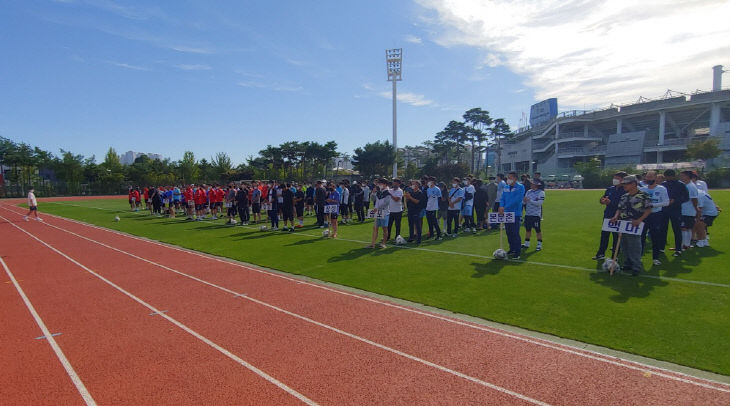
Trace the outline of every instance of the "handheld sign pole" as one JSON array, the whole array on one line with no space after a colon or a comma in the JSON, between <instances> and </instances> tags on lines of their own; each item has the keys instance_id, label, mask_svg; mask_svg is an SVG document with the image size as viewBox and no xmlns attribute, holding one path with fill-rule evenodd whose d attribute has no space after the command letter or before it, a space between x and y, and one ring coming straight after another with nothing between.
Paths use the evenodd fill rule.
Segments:
<instances>
[{"instance_id":1,"label":"handheld sign pole","mask_svg":"<svg viewBox=\"0 0 730 406\"><path fill-rule=\"evenodd\" d=\"M613 257L613 261L610 267L609 268L609 273L612 277L617 266L617 262L616 261L620 248L621 240L623 233L619 232L615 250L614 251Z\"/></svg>"}]
</instances>

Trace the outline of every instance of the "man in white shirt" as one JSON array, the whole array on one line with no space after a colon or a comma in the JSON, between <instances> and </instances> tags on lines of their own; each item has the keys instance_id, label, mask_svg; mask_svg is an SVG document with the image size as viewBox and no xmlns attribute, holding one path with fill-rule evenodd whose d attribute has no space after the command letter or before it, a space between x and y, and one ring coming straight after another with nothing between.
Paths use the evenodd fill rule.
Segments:
<instances>
[{"instance_id":1,"label":"man in white shirt","mask_svg":"<svg viewBox=\"0 0 730 406\"><path fill-rule=\"evenodd\" d=\"M388 233L388 237L393 236L392 229L393 224L395 224L395 238L400 236L402 212L403 210L403 191L400 187L401 183L400 179L393 179L392 186L389 190L390 195L389 210Z\"/></svg>"},{"instance_id":2,"label":"man in white shirt","mask_svg":"<svg viewBox=\"0 0 730 406\"><path fill-rule=\"evenodd\" d=\"M692 238L692 232L695 223L699 218L701 214L701 210L698 206L698 190L695 184L691 181L692 171L684 171L680 173L680 181L686 185L689 196L689 200L681 204L681 212L682 218L680 228L681 226L682 240L682 250L692 248L691 240Z\"/></svg>"},{"instance_id":3,"label":"man in white shirt","mask_svg":"<svg viewBox=\"0 0 730 406\"><path fill-rule=\"evenodd\" d=\"M542 251L542 235L541 228L542 208L545 198L545 191L540 189L542 182L538 179L532 179L530 182L530 189L525 194L523 201L525 212L524 224L526 230L524 242L521 247L525 249L529 248L532 229L534 228L536 233L537 241L536 251Z\"/></svg>"},{"instance_id":4,"label":"man in white shirt","mask_svg":"<svg viewBox=\"0 0 730 406\"><path fill-rule=\"evenodd\" d=\"M700 191L705 191L703 192L708 193L708 187L705 181L701 180L696 173L693 172L691 176L692 181Z\"/></svg>"},{"instance_id":5,"label":"man in white shirt","mask_svg":"<svg viewBox=\"0 0 730 406\"><path fill-rule=\"evenodd\" d=\"M474 201L474 197L476 190L472 183L472 179L467 179L465 183L464 192L464 197L462 207L462 216L464 220L464 232L472 231L473 233L477 233L476 227L474 221L473 211Z\"/></svg>"},{"instance_id":6,"label":"man in white shirt","mask_svg":"<svg viewBox=\"0 0 730 406\"><path fill-rule=\"evenodd\" d=\"M666 242L666 237L663 224L666 222L665 215L663 208L669 205L669 197L668 192L665 187L656 183L657 177L656 171L653 170L646 173L644 179L646 186L639 189L650 196L652 203L652 212L645 220L641 239L643 253L647 234L651 231L650 236L652 243L652 249L653 265L661 265L659 257L665 248Z\"/></svg>"},{"instance_id":7,"label":"man in white shirt","mask_svg":"<svg viewBox=\"0 0 730 406\"><path fill-rule=\"evenodd\" d=\"M29 221L29 217L32 214L37 221L42 221L42 219L38 217L37 208L37 202L36 198L34 194L34 189L35 188L31 187L28 193L27 200L29 208L29 212L24 216L24 221Z\"/></svg>"},{"instance_id":8,"label":"man in white shirt","mask_svg":"<svg viewBox=\"0 0 730 406\"><path fill-rule=\"evenodd\" d=\"M710 247L709 238L708 227L712 226L715 219L721 210L715 203L709 194L699 189L698 194L698 207L700 207L702 213L701 220L697 225L697 240L696 247Z\"/></svg>"}]
</instances>

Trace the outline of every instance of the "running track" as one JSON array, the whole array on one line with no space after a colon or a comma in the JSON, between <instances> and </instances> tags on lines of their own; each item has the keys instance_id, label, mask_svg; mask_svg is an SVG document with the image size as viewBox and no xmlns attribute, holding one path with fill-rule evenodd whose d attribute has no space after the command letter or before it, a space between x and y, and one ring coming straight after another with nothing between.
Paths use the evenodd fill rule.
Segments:
<instances>
[{"instance_id":1,"label":"running track","mask_svg":"<svg viewBox=\"0 0 730 406\"><path fill-rule=\"evenodd\" d=\"M22 221L23 209L4 204L0 206L0 275L0 315L4 325L0 332L0 373L2 404L157 404L480 404L551 404L730 405L730 386L397 305L57 217L46 215L43 223Z\"/></svg>"}]
</instances>

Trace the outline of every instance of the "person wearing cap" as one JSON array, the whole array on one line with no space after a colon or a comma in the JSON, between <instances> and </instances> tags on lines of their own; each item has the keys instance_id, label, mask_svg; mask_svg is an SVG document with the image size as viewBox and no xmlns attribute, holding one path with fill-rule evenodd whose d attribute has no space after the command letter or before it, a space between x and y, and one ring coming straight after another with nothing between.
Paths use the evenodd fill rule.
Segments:
<instances>
[{"instance_id":1,"label":"person wearing cap","mask_svg":"<svg viewBox=\"0 0 730 406\"><path fill-rule=\"evenodd\" d=\"M611 221L624 220L630 221L634 227L638 227L652 212L651 196L639 189L637 178L631 174L623 178L622 182L625 193L620 198L616 212ZM623 256L623 269L631 270L633 276L636 276L643 271L643 265L641 260L642 254L641 235L626 234L622 234L620 250Z\"/></svg>"},{"instance_id":2,"label":"person wearing cap","mask_svg":"<svg viewBox=\"0 0 730 406\"><path fill-rule=\"evenodd\" d=\"M680 180L687 188L689 199L682 203L681 207L682 223L681 221L682 244L682 251L693 247L692 242L692 232L696 222L698 222L701 216L701 207L698 206L698 188L691 180L692 172L688 170L680 172Z\"/></svg>"},{"instance_id":3,"label":"person wearing cap","mask_svg":"<svg viewBox=\"0 0 730 406\"><path fill-rule=\"evenodd\" d=\"M647 217L641 238L643 248L645 245L646 237L649 232L652 244L652 253L653 265L662 265L659 256L663 251L666 244L666 237L664 236L662 227L665 221L665 214L662 209L669 204L668 193L664 187L656 183L656 171L651 170L647 172L644 178L646 186L639 188L650 196L652 203L652 213Z\"/></svg>"},{"instance_id":4,"label":"person wearing cap","mask_svg":"<svg viewBox=\"0 0 730 406\"><path fill-rule=\"evenodd\" d=\"M530 247L530 241L532 229L534 228L537 236L537 242L536 251L542 251L542 237L541 226L542 208L545 197L545 192L539 188L543 183L538 179L532 179L530 183L530 188L525 194L523 201L525 208L525 216L524 223L526 231L524 243L522 244L522 248L526 249Z\"/></svg>"},{"instance_id":5,"label":"person wearing cap","mask_svg":"<svg viewBox=\"0 0 730 406\"><path fill-rule=\"evenodd\" d=\"M616 172L613 177L613 185L607 188L602 196L599 200L599 203L606 206L603 218L608 219L612 218L616 212L617 205L621 197L625 192L622 182L623 178L628 175L626 172ZM607 231L601 231L601 236L598 250L596 254L592 259L597 260L601 260L605 258L605 254L611 235L613 235L612 251L615 251L618 237L616 232L612 233Z\"/></svg>"}]
</instances>

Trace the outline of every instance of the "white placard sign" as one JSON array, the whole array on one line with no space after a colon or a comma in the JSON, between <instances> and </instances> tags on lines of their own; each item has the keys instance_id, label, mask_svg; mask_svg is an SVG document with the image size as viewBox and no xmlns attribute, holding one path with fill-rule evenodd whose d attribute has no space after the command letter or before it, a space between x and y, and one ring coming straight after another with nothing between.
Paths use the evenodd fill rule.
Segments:
<instances>
[{"instance_id":1,"label":"white placard sign","mask_svg":"<svg viewBox=\"0 0 730 406\"><path fill-rule=\"evenodd\" d=\"M337 214L338 212L338 205L334 204L330 205L329 204L324 206L324 213L333 214Z\"/></svg>"},{"instance_id":2,"label":"white placard sign","mask_svg":"<svg viewBox=\"0 0 730 406\"><path fill-rule=\"evenodd\" d=\"M618 220L615 222L613 222L609 219L604 219L603 224L602 230L610 232L619 232L625 234L637 235L641 235L643 230L644 225L643 221L639 226L633 226L631 221L627 220Z\"/></svg>"},{"instance_id":3,"label":"white placard sign","mask_svg":"<svg viewBox=\"0 0 730 406\"><path fill-rule=\"evenodd\" d=\"M488 221L490 224L499 223L515 223L515 212L507 212L500 214L497 212L490 212L488 215Z\"/></svg>"}]
</instances>

